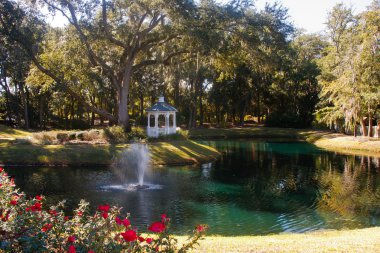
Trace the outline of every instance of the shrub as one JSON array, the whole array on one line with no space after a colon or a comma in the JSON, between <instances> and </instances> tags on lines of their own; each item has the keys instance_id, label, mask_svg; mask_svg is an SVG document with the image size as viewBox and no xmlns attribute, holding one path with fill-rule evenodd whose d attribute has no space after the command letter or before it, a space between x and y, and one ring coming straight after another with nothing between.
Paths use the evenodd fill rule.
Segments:
<instances>
[{"instance_id":1,"label":"shrub","mask_svg":"<svg viewBox=\"0 0 380 253\"><path fill-rule=\"evenodd\" d=\"M83 141L87 140L88 138L88 132L82 131L81 132L77 132L76 135L76 139Z\"/></svg>"},{"instance_id":2,"label":"shrub","mask_svg":"<svg viewBox=\"0 0 380 253\"><path fill-rule=\"evenodd\" d=\"M41 133L37 133L33 134L33 139L39 144L46 145L53 144L56 136L52 133L44 132L39 132Z\"/></svg>"},{"instance_id":3,"label":"shrub","mask_svg":"<svg viewBox=\"0 0 380 253\"><path fill-rule=\"evenodd\" d=\"M4 170L0 167L0 252L127 252L187 252L203 237L207 229L207 225L197 225L185 245L178 245L177 240L169 234L170 220L165 214L161 215L161 220L150 224L148 233L143 234L131 225L129 217L120 217L120 208L102 204L92 216L89 211L89 203L81 200L72 217L65 216L63 209L65 202L60 202L55 206L45 207L43 195L32 198L27 198L24 193L18 191L15 187L14 181L8 177Z\"/></svg>"},{"instance_id":4,"label":"shrub","mask_svg":"<svg viewBox=\"0 0 380 253\"><path fill-rule=\"evenodd\" d=\"M134 141L136 140L143 139L147 138L145 131L143 128L135 127L133 127L131 131L127 133L124 130L121 126L113 126L105 129L104 130L104 134L107 139L112 142L120 143L124 142L128 142L132 140Z\"/></svg>"},{"instance_id":5,"label":"shrub","mask_svg":"<svg viewBox=\"0 0 380 253\"><path fill-rule=\"evenodd\" d=\"M108 127L104 129L104 134L107 139L112 142L126 142L128 139L127 135L123 128L119 126L111 126L113 127Z\"/></svg>"},{"instance_id":6,"label":"shrub","mask_svg":"<svg viewBox=\"0 0 380 253\"><path fill-rule=\"evenodd\" d=\"M145 129L137 127L133 127L131 131L132 132L127 133L127 136L128 140L135 140L146 139L147 137L145 130Z\"/></svg>"},{"instance_id":7,"label":"shrub","mask_svg":"<svg viewBox=\"0 0 380 253\"><path fill-rule=\"evenodd\" d=\"M96 129L90 129L92 130L88 131L88 135L87 137L88 139L86 140L90 141L94 141L97 140L102 139L103 135L100 130Z\"/></svg>"},{"instance_id":8,"label":"shrub","mask_svg":"<svg viewBox=\"0 0 380 253\"><path fill-rule=\"evenodd\" d=\"M76 133L74 132L72 133L70 133L68 134L69 140L75 140L76 138Z\"/></svg>"},{"instance_id":9,"label":"shrub","mask_svg":"<svg viewBox=\"0 0 380 253\"><path fill-rule=\"evenodd\" d=\"M56 137L59 142L62 143L69 141L69 135L66 133L57 133Z\"/></svg>"}]
</instances>

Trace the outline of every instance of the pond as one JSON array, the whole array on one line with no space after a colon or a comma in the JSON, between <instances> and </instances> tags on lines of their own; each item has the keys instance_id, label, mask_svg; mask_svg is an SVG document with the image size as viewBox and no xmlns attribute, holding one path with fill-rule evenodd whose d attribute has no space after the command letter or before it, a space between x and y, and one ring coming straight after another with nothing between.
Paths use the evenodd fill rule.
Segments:
<instances>
[{"instance_id":1,"label":"pond","mask_svg":"<svg viewBox=\"0 0 380 253\"><path fill-rule=\"evenodd\" d=\"M30 195L43 194L47 196L47 203L54 204L63 199L67 200L68 209L76 206L81 198L90 202L93 210L100 204L108 203L122 206L125 213L131 213L132 224L144 230L152 222L159 219L160 213L166 213L172 220L173 233L180 234L186 233L199 223L209 224L210 228L209 234L226 235L259 235L286 232L301 232L324 229L360 228L380 225L380 159L371 157L349 156L323 151L307 143L252 140L235 140L229 141L204 141L203 143L216 147L223 155L218 161L198 166L164 167L152 168L144 180L156 186L149 190L131 190L108 186L120 185L120 179L111 168L63 167L36 168L32 167L18 168L7 168L7 172L14 177L18 188ZM137 180L132 176L128 177L131 182Z\"/></svg>"}]
</instances>

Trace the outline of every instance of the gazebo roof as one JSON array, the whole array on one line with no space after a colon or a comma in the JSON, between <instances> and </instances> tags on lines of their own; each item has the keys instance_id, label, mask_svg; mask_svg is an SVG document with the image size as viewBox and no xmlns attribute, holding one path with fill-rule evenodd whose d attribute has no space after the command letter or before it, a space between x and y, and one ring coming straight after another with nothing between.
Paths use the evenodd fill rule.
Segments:
<instances>
[{"instance_id":1,"label":"gazebo roof","mask_svg":"<svg viewBox=\"0 0 380 253\"><path fill-rule=\"evenodd\" d=\"M164 97L160 96L162 97L159 97L159 102L157 102L152 106L146 109L147 112L152 112L161 111L165 112L172 111L176 112L178 110L172 106L164 101Z\"/></svg>"}]
</instances>

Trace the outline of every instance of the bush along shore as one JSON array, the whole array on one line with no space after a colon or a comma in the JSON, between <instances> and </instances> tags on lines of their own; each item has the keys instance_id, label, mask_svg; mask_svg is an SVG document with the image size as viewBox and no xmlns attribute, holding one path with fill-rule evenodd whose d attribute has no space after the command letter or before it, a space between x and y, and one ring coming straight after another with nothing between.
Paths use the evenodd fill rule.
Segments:
<instances>
[{"instance_id":1,"label":"bush along shore","mask_svg":"<svg viewBox=\"0 0 380 253\"><path fill-rule=\"evenodd\" d=\"M144 234L132 225L128 217L121 217L121 208L116 206L100 205L94 214L89 213L89 204L82 200L73 212L73 216L66 216L63 210L65 202L61 202L54 206L45 206L44 197L39 195L29 199L24 193L17 190L13 181L8 176L4 169L0 167L0 252L67 252L71 253L80 252L161 252L186 252L193 248L197 241L203 237L207 229L207 225L197 225L188 239L183 244L179 244L175 238L170 234L170 218L163 213L160 220L152 223Z\"/></svg>"}]
</instances>

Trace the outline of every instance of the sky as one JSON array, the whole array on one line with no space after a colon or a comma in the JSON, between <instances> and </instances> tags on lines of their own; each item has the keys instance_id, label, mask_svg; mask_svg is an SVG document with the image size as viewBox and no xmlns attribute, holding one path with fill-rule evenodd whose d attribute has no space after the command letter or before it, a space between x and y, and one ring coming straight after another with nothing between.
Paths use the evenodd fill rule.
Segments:
<instances>
[{"instance_id":1,"label":"sky","mask_svg":"<svg viewBox=\"0 0 380 253\"><path fill-rule=\"evenodd\" d=\"M327 13L338 3L342 2L346 5L352 7L355 15L365 10L368 5L373 1L371 0L278 0L283 6L288 8L289 12L290 20L294 23L297 28L303 28L308 33L316 33L322 31L325 27L324 23L325 23L327 17ZM63 26L65 23L64 18L58 16L50 21L53 26ZM272 3L276 1L273 0L256 0L256 5L258 9L262 9L265 5L266 2ZM216 2L227 2L227 0L220 0Z\"/></svg>"},{"instance_id":2,"label":"sky","mask_svg":"<svg viewBox=\"0 0 380 253\"><path fill-rule=\"evenodd\" d=\"M371 5L372 0L278 0L283 6L288 8L290 18L293 22L297 28L304 28L307 33L316 33L321 31L325 29L325 24L328 12L331 11L334 6L339 3L343 3L347 6L352 7L355 15L365 10L367 6ZM256 0L256 6L260 9L264 7L266 2L272 3L276 1L266 0Z\"/></svg>"}]
</instances>

